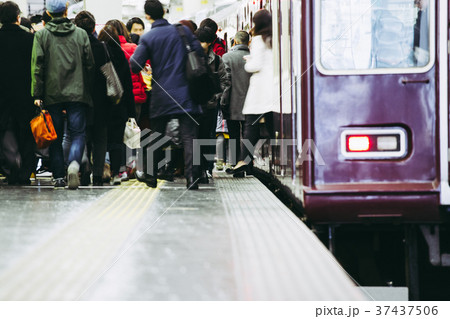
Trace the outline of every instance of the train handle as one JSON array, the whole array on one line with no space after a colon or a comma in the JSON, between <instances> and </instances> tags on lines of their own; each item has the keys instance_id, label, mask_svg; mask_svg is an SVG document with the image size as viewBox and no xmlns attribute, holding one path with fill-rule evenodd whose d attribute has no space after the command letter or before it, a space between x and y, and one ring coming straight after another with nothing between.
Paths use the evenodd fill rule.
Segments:
<instances>
[{"instance_id":1,"label":"train handle","mask_svg":"<svg viewBox=\"0 0 450 319\"><path fill-rule=\"evenodd\" d=\"M410 84L429 84L430 82L430 80L429 79L425 79L411 80L406 78L402 78L401 81L401 82L403 85Z\"/></svg>"}]
</instances>

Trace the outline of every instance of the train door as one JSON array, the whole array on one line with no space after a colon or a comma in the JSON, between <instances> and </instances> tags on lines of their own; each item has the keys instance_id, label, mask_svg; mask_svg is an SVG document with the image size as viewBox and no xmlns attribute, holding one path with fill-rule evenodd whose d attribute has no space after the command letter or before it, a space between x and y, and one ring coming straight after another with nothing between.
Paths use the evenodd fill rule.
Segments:
<instances>
[{"instance_id":1,"label":"train door","mask_svg":"<svg viewBox=\"0 0 450 319\"><path fill-rule=\"evenodd\" d=\"M326 165L313 164L311 171L313 178L312 191L327 188L338 189L342 184L360 190L358 184L371 185L382 185L387 192L396 183L402 182L404 189L425 189L430 192L437 192L435 185L439 178L439 151L436 144L438 115L436 111L439 65L436 61L436 2L429 0L418 1L410 0L375 0L351 1L317 0L314 4L314 63L312 84L313 92L311 108L312 119L310 136L317 145ZM353 145L367 139L369 147ZM376 143L370 143L372 137Z\"/></svg>"},{"instance_id":2,"label":"train door","mask_svg":"<svg viewBox=\"0 0 450 319\"><path fill-rule=\"evenodd\" d=\"M301 66L301 18L302 20L301 12L302 0L293 0L291 6L291 41L292 45L291 54L292 67L291 78L292 85L291 89L292 111L292 135L294 140L296 140L296 145L291 151L291 156L293 160L293 164L292 168L293 172L292 176L295 182L299 179L300 170L298 168L301 162L299 155L302 151L303 146L302 133L301 135L302 130L301 105L301 79L302 75Z\"/></svg>"},{"instance_id":3,"label":"train door","mask_svg":"<svg viewBox=\"0 0 450 319\"><path fill-rule=\"evenodd\" d=\"M296 146L293 142L296 137L296 121L294 121L296 110L295 104L293 98L292 91L295 86L294 79L293 47L292 36L293 15L292 10L294 1L285 1L279 0L272 2L273 28L274 77L275 95L273 103L279 106L280 113L274 115L274 136L275 140L271 142L272 152L272 170L276 175L287 176L291 177L295 175L295 158Z\"/></svg>"},{"instance_id":4,"label":"train door","mask_svg":"<svg viewBox=\"0 0 450 319\"><path fill-rule=\"evenodd\" d=\"M449 114L449 80L450 76L449 72L449 55L450 49L449 26L450 8L447 1L445 0L440 2L441 9L439 10L440 14L439 21L439 54L441 58L440 69L440 87L439 91L440 105L440 147L441 151L440 155L441 169L441 192L440 201L442 205L450 205L449 169L449 165L445 165L449 162L450 150L449 139L450 135Z\"/></svg>"}]
</instances>

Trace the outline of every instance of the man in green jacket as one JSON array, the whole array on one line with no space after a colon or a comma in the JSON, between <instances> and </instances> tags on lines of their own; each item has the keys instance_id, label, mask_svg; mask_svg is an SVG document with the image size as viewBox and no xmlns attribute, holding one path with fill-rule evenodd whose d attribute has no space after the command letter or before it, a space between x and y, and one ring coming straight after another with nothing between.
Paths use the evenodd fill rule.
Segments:
<instances>
[{"instance_id":1,"label":"man in green jacket","mask_svg":"<svg viewBox=\"0 0 450 319\"><path fill-rule=\"evenodd\" d=\"M67 2L63 0L48 0L46 4L49 15L53 18L43 29L36 33L34 40L32 56L32 93L36 106L40 106L43 100L52 118L58 138L50 147L49 151L55 184L55 188L65 188L64 178L65 174L62 140L64 128L63 110L67 113L68 129L72 142L69 155L67 177L69 189L77 189L79 185L79 179L78 174L85 145L86 112L88 107L92 106L91 91L91 82L94 70L94 61L87 33L70 22L67 18Z\"/></svg>"}]
</instances>

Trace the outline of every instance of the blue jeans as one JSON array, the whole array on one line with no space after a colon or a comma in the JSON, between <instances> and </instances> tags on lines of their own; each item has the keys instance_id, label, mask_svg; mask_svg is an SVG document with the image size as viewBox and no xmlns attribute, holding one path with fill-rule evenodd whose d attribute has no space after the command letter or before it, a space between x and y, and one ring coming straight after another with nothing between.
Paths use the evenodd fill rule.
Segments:
<instances>
[{"instance_id":1,"label":"blue jeans","mask_svg":"<svg viewBox=\"0 0 450 319\"><path fill-rule=\"evenodd\" d=\"M82 157L85 148L86 130L86 105L82 103L71 102L69 103L58 104L47 106L47 108L52 118L57 135L57 140L50 145L49 152L54 178L63 178L65 175L65 165L62 143L64 132L64 118L63 110L66 110L66 115L68 127L68 132L72 142L69 154L68 163L75 161L81 165Z\"/></svg>"}]
</instances>

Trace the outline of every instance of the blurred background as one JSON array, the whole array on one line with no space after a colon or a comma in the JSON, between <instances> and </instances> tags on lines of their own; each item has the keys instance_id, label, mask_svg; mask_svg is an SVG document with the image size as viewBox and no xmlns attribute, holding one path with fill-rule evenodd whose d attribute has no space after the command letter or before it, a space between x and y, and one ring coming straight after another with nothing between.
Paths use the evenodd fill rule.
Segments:
<instances>
[{"instance_id":1,"label":"blurred background","mask_svg":"<svg viewBox=\"0 0 450 319\"><path fill-rule=\"evenodd\" d=\"M184 19L194 20L197 23L207 17L220 21L222 16L226 16L231 12L235 11L236 6L239 5L240 1L230 0L160 0L165 6L167 11L166 18L171 22L175 22ZM84 9L91 11L97 19L98 24L102 24L111 19L120 19L126 22L133 17L139 17L143 18L145 16L144 9L145 0L110 0L106 1L92 0L68 0L69 6L69 18L73 18L79 12ZM25 16L30 16L42 13L46 6L46 0L16 0Z\"/></svg>"}]
</instances>

